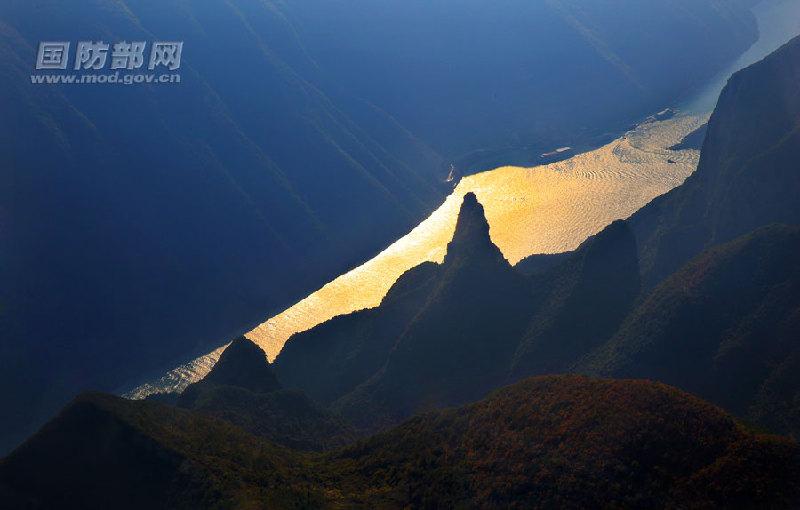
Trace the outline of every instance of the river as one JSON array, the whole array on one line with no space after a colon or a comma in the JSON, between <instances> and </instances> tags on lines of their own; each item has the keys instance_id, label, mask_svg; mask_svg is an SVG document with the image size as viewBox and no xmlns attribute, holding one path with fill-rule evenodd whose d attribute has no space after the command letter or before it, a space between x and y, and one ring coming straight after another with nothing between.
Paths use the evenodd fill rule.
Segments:
<instances>
[{"instance_id":1,"label":"river","mask_svg":"<svg viewBox=\"0 0 800 510\"><path fill-rule=\"evenodd\" d=\"M492 239L511 263L536 253L556 253L571 250L616 219L626 218L654 198L681 184L696 168L699 157L697 150L672 150L668 149L706 121L720 92L732 73L764 57L800 32L800 0L766 0L754 8L760 31L760 39L734 63L693 97L679 106L678 114L666 120L648 119L609 144L555 163L527 168L508 166L464 177L443 204L417 227L370 260L330 282L304 299L250 331L246 336L260 345L272 360L292 334L309 329L336 316L379 305L391 286L403 272L425 261L441 262L454 229L459 207L464 194L473 191L484 206ZM176 391L201 378L212 368L225 346L181 366L156 379L125 393L128 397L141 398L155 392Z\"/></svg>"}]
</instances>

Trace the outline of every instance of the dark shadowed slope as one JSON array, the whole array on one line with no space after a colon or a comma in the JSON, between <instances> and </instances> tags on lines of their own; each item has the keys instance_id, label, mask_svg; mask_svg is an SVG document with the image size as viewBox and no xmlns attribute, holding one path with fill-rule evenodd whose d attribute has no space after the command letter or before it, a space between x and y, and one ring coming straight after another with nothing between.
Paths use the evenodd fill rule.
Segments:
<instances>
[{"instance_id":1,"label":"dark shadowed slope","mask_svg":"<svg viewBox=\"0 0 800 510\"><path fill-rule=\"evenodd\" d=\"M800 223L800 166L800 89L796 86L800 79L800 38L796 38L765 59L735 74L724 89L709 124L697 171L682 186L655 200L631 218L630 224L637 236L644 283L649 289L708 246L727 241L761 226L773 223Z\"/></svg>"},{"instance_id":2,"label":"dark shadowed slope","mask_svg":"<svg viewBox=\"0 0 800 510\"><path fill-rule=\"evenodd\" d=\"M328 454L302 454L275 447L222 422L152 402L133 402L102 395L85 395L74 402L33 438L0 463L0 493L7 504L27 503L29 508L276 508L582 508L600 506L663 508L685 507L790 508L797 505L800 461L797 443L781 437L753 435L717 408L668 386L642 381L596 380L573 376L533 378L498 391L480 402L463 408L428 413L373 438Z\"/></svg>"},{"instance_id":3,"label":"dark shadowed slope","mask_svg":"<svg viewBox=\"0 0 800 510\"><path fill-rule=\"evenodd\" d=\"M604 342L615 332L640 293L640 280L635 238L626 222L618 221L586 241L575 253L564 255L564 261L550 270L533 278L534 286L542 296L536 309L531 311L532 317L515 355L511 371L514 378L538 374L559 373L568 371L579 353L587 353Z\"/></svg>"},{"instance_id":4,"label":"dark shadowed slope","mask_svg":"<svg viewBox=\"0 0 800 510\"><path fill-rule=\"evenodd\" d=\"M548 259L526 279L506 265L490 242L487 225L470 198L464 201L456 233L443 266L430 268L431 279L404 278L404 285L417 281L416 291L407 293L402 309L395 304L337 320L337 329L327 324L292 339L276 362L279 375L285 368L292 385L304 388L307 373L310 387L324 388L326 381L335 381L325 398L362 427L382 427L421 409L476 399L493 386L525 376L575 370L660 379L698 393L733 412L773 430L798 433L797 376L798 252L796 226L772 227L751 233L754 228L779 220L795 224L800 220L798 160L800 113L800 90L796 86L800 65L800 37L762 61L736 74L730 81L711 120L698 171L683 185L625 221L616 222L571 253ZM359 361L366 349L375 354L367 364ZM359 374L339 385L345 372ZM718 244L742 234L742 238L722 247Z\"/></svg>"},{"instance_id":5,"label":"dark shadowed slope","mask_svg":"<svg viewBox=\"0 0 800 510\"><path fill-rule=\"evenodd\" d=\"M264 393L280 389L280 385L271 370L264 351L254 343L243 336L235 340L226 348L213 368L201 381L190 386L194 390L200 390L204 387L217 386L237 386L258 393Z\"/></svg>"},{"instance_id":6,"label":"dark shadowed slope","mask_svg":"<svg viewBox=\"0 0 800 510\"><path fill-rule=\"evenodd\" d=\"M505 381L506 368L534 302L529 283L509 265L498 248L491 242L488 225L481 206L470 192L464 198L453 237L433 288L425 298L423 306L402 331L382 368L353 392L335 403L334 407L359 426L371 427L383 423L394 423L420 410L463 403L479 398Z\"/></svg>"},{"instance_id":7,"label":"dark shadowed slope","mask_svg":"<svg viewBox=\"0 0 800 510\"><path fill-rule=\"evenodd\" d=\"M542 508L637 507L649 508L694 507L788 507L798 504L798 447L792 440L749 434L718 408L665 385L641 381L594 380L575 376L555 376L530 379L500 390L480 402L463 408L430 413L414 419L395 429L333 455L333 459L357 472L370 472L379 480L397 480L403 494L388 494L415 507Z\"/></svg>"},{"instance_id":8,"label":"dark shadowed slope","mask_svg":"<svg viewBox=\"0 0 800 510\"><path fill-rule=\"evenodd\" d=\"M289 501L301 501L310 494L301 474L304 470L302 458L261 440L225 422L154 402L135 402L101 394L85 394L74 401L30 440L5 459L0 467L5 501L12 508L63 508L67 509L114 508L182 508L241 507L246 504L291 508Z\"/></svg>"},{"instance_id":9,"label":"dark shadowed slope","mask_svg":"<svg viewBox=\"0 0 800 510\"><path fill-rule=\"evenodd\" d=\"M771 226L705 252L663 282L631 314L614 338L581 365L584 370L624 377L645 377L667 382L707 398L738 414L780 431L800 435L800 378L795 370L800 362L800 262L800 227Z\"/></svg>"},{"instance_id":10,"label":"dark shadowed slope","mask_svg":"<svg viewBox=\"0 0 800 510\"><path fill-rule=\"evenodd\" d=\"M301 388L316 400L328 404L350 391L374 374L383 366L398 337L424 304L426 298L438 280L439 266L434 263L425 263L405 273L392 287L379 308L360 311L349 315L336 317L308 331L296 334L287 342L273 366L281 382L288 387Z\"/></svg>"},{"instance_id":11,"label":"dark shadowed slope","mask_svg":"<svg viewBox=\"0 0 800 510\"><path fill-rule=\"evenodd\" d=\"M263 351L250 340L239 338L226 348L215 367L203 380L191 385L178 396L161 396L155 400L174 403L178 406L230 422L251 433L281 445L302 450L321 450L343 445L354 440L355 434L343 420L320 407L299 390L283 389L275 377Z\"/></svg>"},{"instance_id":12,"label":"dark shadowed slope","mask_svg":"<svg viewBox=\"0 0 800 510\"><path fill-rule=\"evenodd\" d=\"M337 400L334 406L361 427L369 429L394 423L421 409L460 403L478 398L504 381L507 367L534 303L534 297L528 281L511 267L491 240L483 209L473 194L467 194L462 205L454 236L443 265L425 264L406 273L392 289L380 307L337 319L292 338L275 362L278 377L287 384L304 389L328 402Z\"/></svg>"},{"instance_id":13,"label":"dark shadowed slope","mask_svg":"<svg viewBox=\"0 0 800 510\"><path fill-rule=\"evenodd\" d=\"M8 350L0 379L2 392L20 394L12 416L0 426L0 449L8 447L81 388L114 390L149 371L162 369L241 333L331 278L371 255L421 220L443 198L441 159L390 118L376 114L364 121L338 107L325 93L313 62L293 33L292 24L274 3L132 2L91 1L69 6L60 1L26 2L13 0L0 4L0 70L5 84L0 95L0 165L3 169L0 196L7 221L3 229L3 350ZM116 41L178 39L184 42L180 84L157 86L51 86L30 84L38 40L72 40L90 38Z\"/></svg>"},{"instance_id":14,"label":"dark shadowed slope","mask_svg":"<svg viewBox=\"0 0 800 510\"><path fill-rule=\"evenodd\" d=\"M723 67L755 39L755 26L746 2L705 0L605 0L588 7L572 1L492 3L469 1L457 7L421 1L339 2L90 0L82 2L7 0L0 2L0 140L0 201L3 205L2 248L2 329L0 387L14 412L0 426L0 449L9 448L81 388L115 389L235 337L325 281L376 253L431 211L442 197L447 164L458 157L460 171L507 150L538 154L567 138L591 139L627 125ZM184 40L180 86L51 86L30 84L38 41L91 39L106 42Z\"/></svg>"}]
</instances>

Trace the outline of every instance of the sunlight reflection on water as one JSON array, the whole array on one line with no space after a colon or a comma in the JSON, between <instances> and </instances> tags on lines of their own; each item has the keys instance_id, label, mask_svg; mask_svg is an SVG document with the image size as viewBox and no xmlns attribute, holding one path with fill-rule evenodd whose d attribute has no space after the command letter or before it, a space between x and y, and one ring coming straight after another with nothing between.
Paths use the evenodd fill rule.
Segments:
<instances>
[{"instance_id":1,"label":"sunlight reflection on water","mask_svg":"<svg viewBox=\"0 0 800 510\"><path fill-rule=\"evenodd\" d=\"M425 261L442 262L447 244L452 236L463 195L472 190L484 206L493 241L512 264L535 253L555 253L571 250L616 219L626 218L654 198L681 184L696 169L699 153L695 150L672 151L668 149L707 120L707 116L680 115L664 121L649 121L607 145L560 162L530 168L504 167L463 178L442 205L408 234L362 265L342 275L301 301L252 330L246 336L260 345L272 360L292 334L309 329L336 316L379 305L388 290L402 273ZM179 391L208 372L221 353L221 348L190 363L177 368L155 382L141 386L128 395L137 398L159 391Z\"/></svg>"}]
</instances>

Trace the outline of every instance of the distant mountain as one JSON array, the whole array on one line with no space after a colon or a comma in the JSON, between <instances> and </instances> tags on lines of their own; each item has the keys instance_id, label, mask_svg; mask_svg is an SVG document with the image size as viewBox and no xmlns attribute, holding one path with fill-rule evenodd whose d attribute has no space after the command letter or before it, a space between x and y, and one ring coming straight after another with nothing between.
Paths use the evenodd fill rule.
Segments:
<instances>
[{"instance_id":1,"label":"distant mountain","mask_svg":"<svg viewBox=\"0 0 800 510\"><path fill-rule=\"evenodd\" d=\"M81 388L113 389L220 345L385 247L433 210L448 190L443 182L452 161L462 173L539 154L555 146L600 140L711 77L755 40L757 31L748 1L682 0L606 0L589 5L572 1L488 3L472 0L455 5L414 0L263 2L92 0L69 5L57 0L6 0L0 4L0 112L0 202L2 206L2 263L0 388L14 413L0 425L0 450L15 444ZM30 82L39 41L71 40L73 57L77 41L184 41L180 85L35 85Z\"/></svg>"},{"instance_id":2,"label":"distant mountain","mask_svg":"<svg viewBox=\"0 0 800 510\"><path fill-rule=\"evenodd\" d=\"M363 429L385 428L421 410L476 400L493 387L533 375L574 372L661 380L696 393L769 430L798 434L800 423L797 401L800 389L792 375L798 364L797 324L799 307L797 236L800 188L795 153L800 145L800 98L792 84L800 71L800 37L762 61L736 74L727 86L710 121L699 168L685 184L653 202L627 220L615 222L573 252L522 262L527 277L507 265L490 241L489 228L474 197L466 196L444 264L421 266L404 276L381 307L340 318L291 339L275 362L277 376L291 386L316 394ZM779 220L795 225L764 227Z\"/></svg>"},{"instance_id":3,"label":"distant mountain","mask_svg":"<svg viewBox=\"0 0 800 510\"><path fill-rule=\"evenodd\" d=\"M423 414L390 431L328 454L303 454L274 446L226 423L153 402L134 402L99 394L82 395L9 457L0 461L0 495L7 506L31 508L245 508L255 506L274 508L448 508L459 507L502 508L515 507L536 508L606 506L639 507L791 508L800 502L800 450L794 440L751 433L719 409L668 386L644 381L615 381L563 376L530 379L498 391L471 406Z\"/></svg>"},{"instance_id":4,"label":"distant mountain","mask_svg":"<svg viewBox=\"0 0 800 510\"><path fill-rule=\"evenodd\" d=\"M290 4L286 9L296 15L298 32L320 68L335 80L344 94L360 96L387 113L433 147L462 174L509 164L537 164L540 154L565 145L573 146L627 127L703 83L754 41L757 29L749 9L754 0L713 1L705 0L663 0L644 2L633 0L553 0L534 2L523 0L489 3L478 0L461 0L457 5L419 0L379 0L355 4L346 0L314 0Z\"/></svg>"},{"instance_id":5,"label":"distant mountain","mask_svg":"<svg viewBox=\"0 0 800 510\"><path fill-rule=\"evenodd\" d=\"M159 395L153 399L230 422L253 434L263 437L277 444L303 450L322 450L343 445L355 439L355 433L344 421L316 404L301 391L283 389L273 374L264 352L250 340L240 338L235 340L223 352L218 362L204 379L187 387L180 395Z\"/></svg>"},{"instance_id":6,"label":"distant mountain","mask_svg":"<svg viewBox=\"0 0 800 510\"><path fill-rule=\"evenodd\" d=\"M80 389L95 388L114 391L147 373L199 354L245 331L343 271L364 260L407 231L440 203L446 191L441 157L387 115L366 105L345 110L328 95L314 62L295 35L292 23L276 3L140 2L89 1L68 6L56 0L26 2L13 0L0 4L0 72L6 85L0 95L0 166L3 170L0 194L4 217L13 218L2 227L2 363L0 389L14 411L0 426L0 451L18 442ZM183 40L181 84L114 86L31 85L38 41L55 40L88 39L108 42Z\"/></svg>"}]
</instances>

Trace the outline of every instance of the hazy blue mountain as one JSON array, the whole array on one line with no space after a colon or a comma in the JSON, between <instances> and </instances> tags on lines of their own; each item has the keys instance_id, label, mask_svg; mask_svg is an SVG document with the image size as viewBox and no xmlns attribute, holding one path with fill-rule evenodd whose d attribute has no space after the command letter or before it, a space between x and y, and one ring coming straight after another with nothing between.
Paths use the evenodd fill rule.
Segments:
<instances>
[{"instance_id":1,"label":"hazy blue mountain","mask_svg":"<svg viewBox=\"0 0 800 510\"><path fill-rule=\"evenodd\" d=\"M0 5L0 202L2 223L0 391L9 412L0 429L0 449L15 444L81 388L112 390L235 337L338 273L364 260L409 229L437 205L446 191L443 181L452 160L462 171L501 154L503 162L567 139L591 140L624 126L711 76L755 40L755 26L746 1L688 0L606 0L585 5L569 1L490 3L472 1L459 3L409 1L296 2L110 1L7 0ZM39 40L108 41L184 40L181 85L101 86L33 85L30 81Z\"/></svg>"},{"instance_id":2,"label":"hazy blue mountain","mask_svg":"<svg viewBox=\"0 0 800 510\"><path fill-rule=\"evenodd\" d=\"M149 370L159 369L240 333L377 250L419 221L443 197L441 164L438 156L384 115L364 111L350 117L320 90L312 63L283 16L268 5L246 4L246 16L234 5L172 2L129 4L99 1L67 7L62 2L9 2L0 7L4 30L0 68L11 89L0 95L3 109L1 163L4 169L2 201L11 219L3 234L4 275L3 304L5 322L2 387L14 415L3 427L3 433L24 433L81 387L114 389ZM38 40L88 38L157 40L178 37L185 41L181 85L114 87L33 87L29 79Z\"/></svg>"},{"instance_id":3,"label":"hazy blue mountain","mask_svg":"<svg viewBox=\"0 0 800 510\"><path fill-rule=\"evenodd\" d=\"M754 20L747 9L754 1L638 0L568 0L487 2L471 0L457 2L416 0L314 0L291 4L288 9L299 14L298 31L321 68L332 75L346 92L363 98L382 109L433 146L463 173L502 165L536 162L542 152L566 145L576 146L619 129L625 129L636 119L657 110L696 87L754 41ZM345 53L358 58L340 58Z\"/></svg>"}]
</instances>

